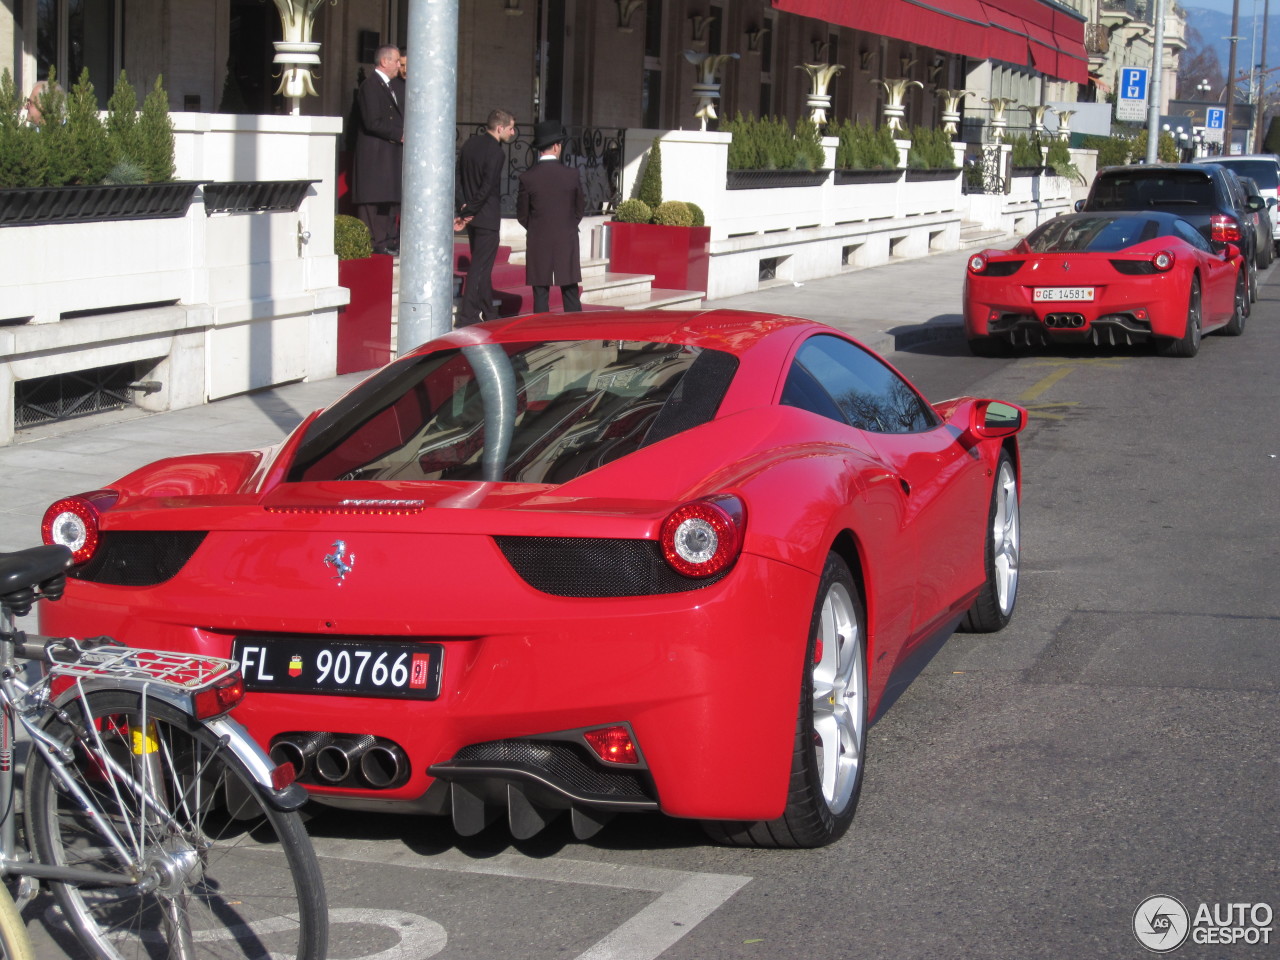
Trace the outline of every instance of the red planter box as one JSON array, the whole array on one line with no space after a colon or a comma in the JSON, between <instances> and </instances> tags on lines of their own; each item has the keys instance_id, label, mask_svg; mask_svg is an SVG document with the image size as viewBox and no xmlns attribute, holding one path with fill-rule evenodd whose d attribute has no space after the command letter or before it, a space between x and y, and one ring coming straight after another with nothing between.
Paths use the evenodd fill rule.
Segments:
<instances>
[{"instance_id":1,"label":"red planter box","mask_svg":"<svg viewBox=\"0 0 1280 960\"><path fill-rule=\"evenodd\" d=\"M610 221L606 224L611 232L610 270L614 272L655 275L654 288L707 291L710 233L710 227L680 227Z\"/></svg>"},{"instance_id":2,"label":"red planter box","mask_svg":"<svg viewBox=\"0 0 1280 960\"><path fill-rule=\"evenodd\" d=\"M350 302L338 315L337 371L339 375L381 367L391 360L391 310L393 267L393 257L388 255L374 255L363 259L339 261L339 285L348 288L351 294Z\"/></svg>"}]
</instances>

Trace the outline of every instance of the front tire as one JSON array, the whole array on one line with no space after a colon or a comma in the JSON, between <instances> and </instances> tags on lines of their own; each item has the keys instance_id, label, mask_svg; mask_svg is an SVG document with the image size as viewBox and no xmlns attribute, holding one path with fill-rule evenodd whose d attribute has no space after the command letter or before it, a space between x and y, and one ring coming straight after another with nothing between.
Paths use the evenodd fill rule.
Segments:
<instances>
[{"instance_id":1,"label":"front tire","mask_svg":"<svg viewBox=\"0 0 1280 960\"><path fill-rule=\"evenodd\" d=\"M835 553L828 555L819 586L808 637L786 807L781 817L770 821L743 822L717 821L703 824L709 835L718 842L740 846L810 848L832 843L845 833L852 821L862 785L869 722L864 613L861 599L846 562Z\"/></svg>"},{"instance_id":2,"label":"front tire","mask_svg":"<svg viewBox=\"0 0 1280 960\"><path fill-rule=\"evenodd\" d=\"M1020 512L1016 472L1011 458L1007 451L1002 450L997 464L988 521L984 558L986 577L983 587L960 624L961 629L970 632L995 632L1004 628L1010 621L1016 602L1020 565Z\"/></svg>"},{"instance_id":3,"label":"front tire","mask_svg":"<svg viewBox=\"0 0 1280 960\"><path fill-rule=\"evenodd\" d=\"M266 802L247 770L213 734L189 716L164 702L125 691L99 691L73 702L46 724L45 732L72 751L73 759L62 768L97 807L97 816L87 816L41 755L33 750L25 782L27 834L41 862L108 871L134 878L138 885L49 883L55 898L78 940L93 957L109 960L148 956L231 958L287 955L302 960L321 960L326 953L327 919L323 882L315 855L297 812L281 812ZM103 822L112 828L123 849L116 849Z\"/></svg>"}]
</instances>

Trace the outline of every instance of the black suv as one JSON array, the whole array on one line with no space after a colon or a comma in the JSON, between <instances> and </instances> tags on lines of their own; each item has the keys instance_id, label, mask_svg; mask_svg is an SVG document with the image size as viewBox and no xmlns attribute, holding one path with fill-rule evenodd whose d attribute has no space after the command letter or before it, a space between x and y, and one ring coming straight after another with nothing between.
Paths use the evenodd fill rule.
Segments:
<instances>
[{"instance_id":1,"label":"black suv","mask_svg":"<svg viewBox=\"0 0 1280 960\"><path fill-rule=\"evenodd\" d=\"M1258 198L1250 199L1236 175L1222 166L1214 164L1144 164L1105 168L1096 175L1087 198L1076 205L1077 210L1089 212L1128 211L1155 209L1174 214L1190 222L1220 252L1228 242L1237 245L1244 254L1249 274L1250 300L1257 299L1256 267L1258 244L1255 222L1250 214L1266 210L1265 203Z\"/></svg>"}]
</instances>

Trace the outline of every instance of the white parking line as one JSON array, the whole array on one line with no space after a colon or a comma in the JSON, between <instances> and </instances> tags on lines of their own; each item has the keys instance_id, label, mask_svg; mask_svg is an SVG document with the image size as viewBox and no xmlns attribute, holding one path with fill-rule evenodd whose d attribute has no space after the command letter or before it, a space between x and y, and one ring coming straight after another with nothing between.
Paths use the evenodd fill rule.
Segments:
<instances>
[{"instance_id":1,"label":"white parking line","mask_svg":"<svg viewBox=\"0 0 1280 960\"><path fill-rule=\"evenodd\" d=\"M538 860L507 854L477 861L452 850L426 857L403 847L380 848L373 855L365 842L340 839L314 839L317 854L323 858L415 869L434 870L655 892L658 898L581 954L575 960L652 960L676 943L750 881L751 877L556 859Z\"/></svg>"}]
</instances>

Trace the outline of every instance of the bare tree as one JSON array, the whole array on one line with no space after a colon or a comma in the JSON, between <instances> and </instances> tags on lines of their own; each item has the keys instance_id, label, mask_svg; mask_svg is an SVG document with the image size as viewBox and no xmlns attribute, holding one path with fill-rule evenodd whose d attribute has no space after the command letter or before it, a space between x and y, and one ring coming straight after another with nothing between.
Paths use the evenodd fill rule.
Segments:
<instances>
[{"instance_id":1,"label":"bare tree","mask_svg":"<svg viewBox=\"0 0 1280 960\"><path fill-rule=\"evenodd\" d=\"M1213 99L1214 93L1221 90L1226 84L1225 72L1211 43L1207 42L1196 29L1188 25L1186 34L1187 48L1180 58L1178 74L1178 93L1183 99L1201 98L1195 94L1197 86L1203 81L1207 81L1211 89L1207 95L1202 94L1205 99Z\"/></svg>"}]
</instances>

